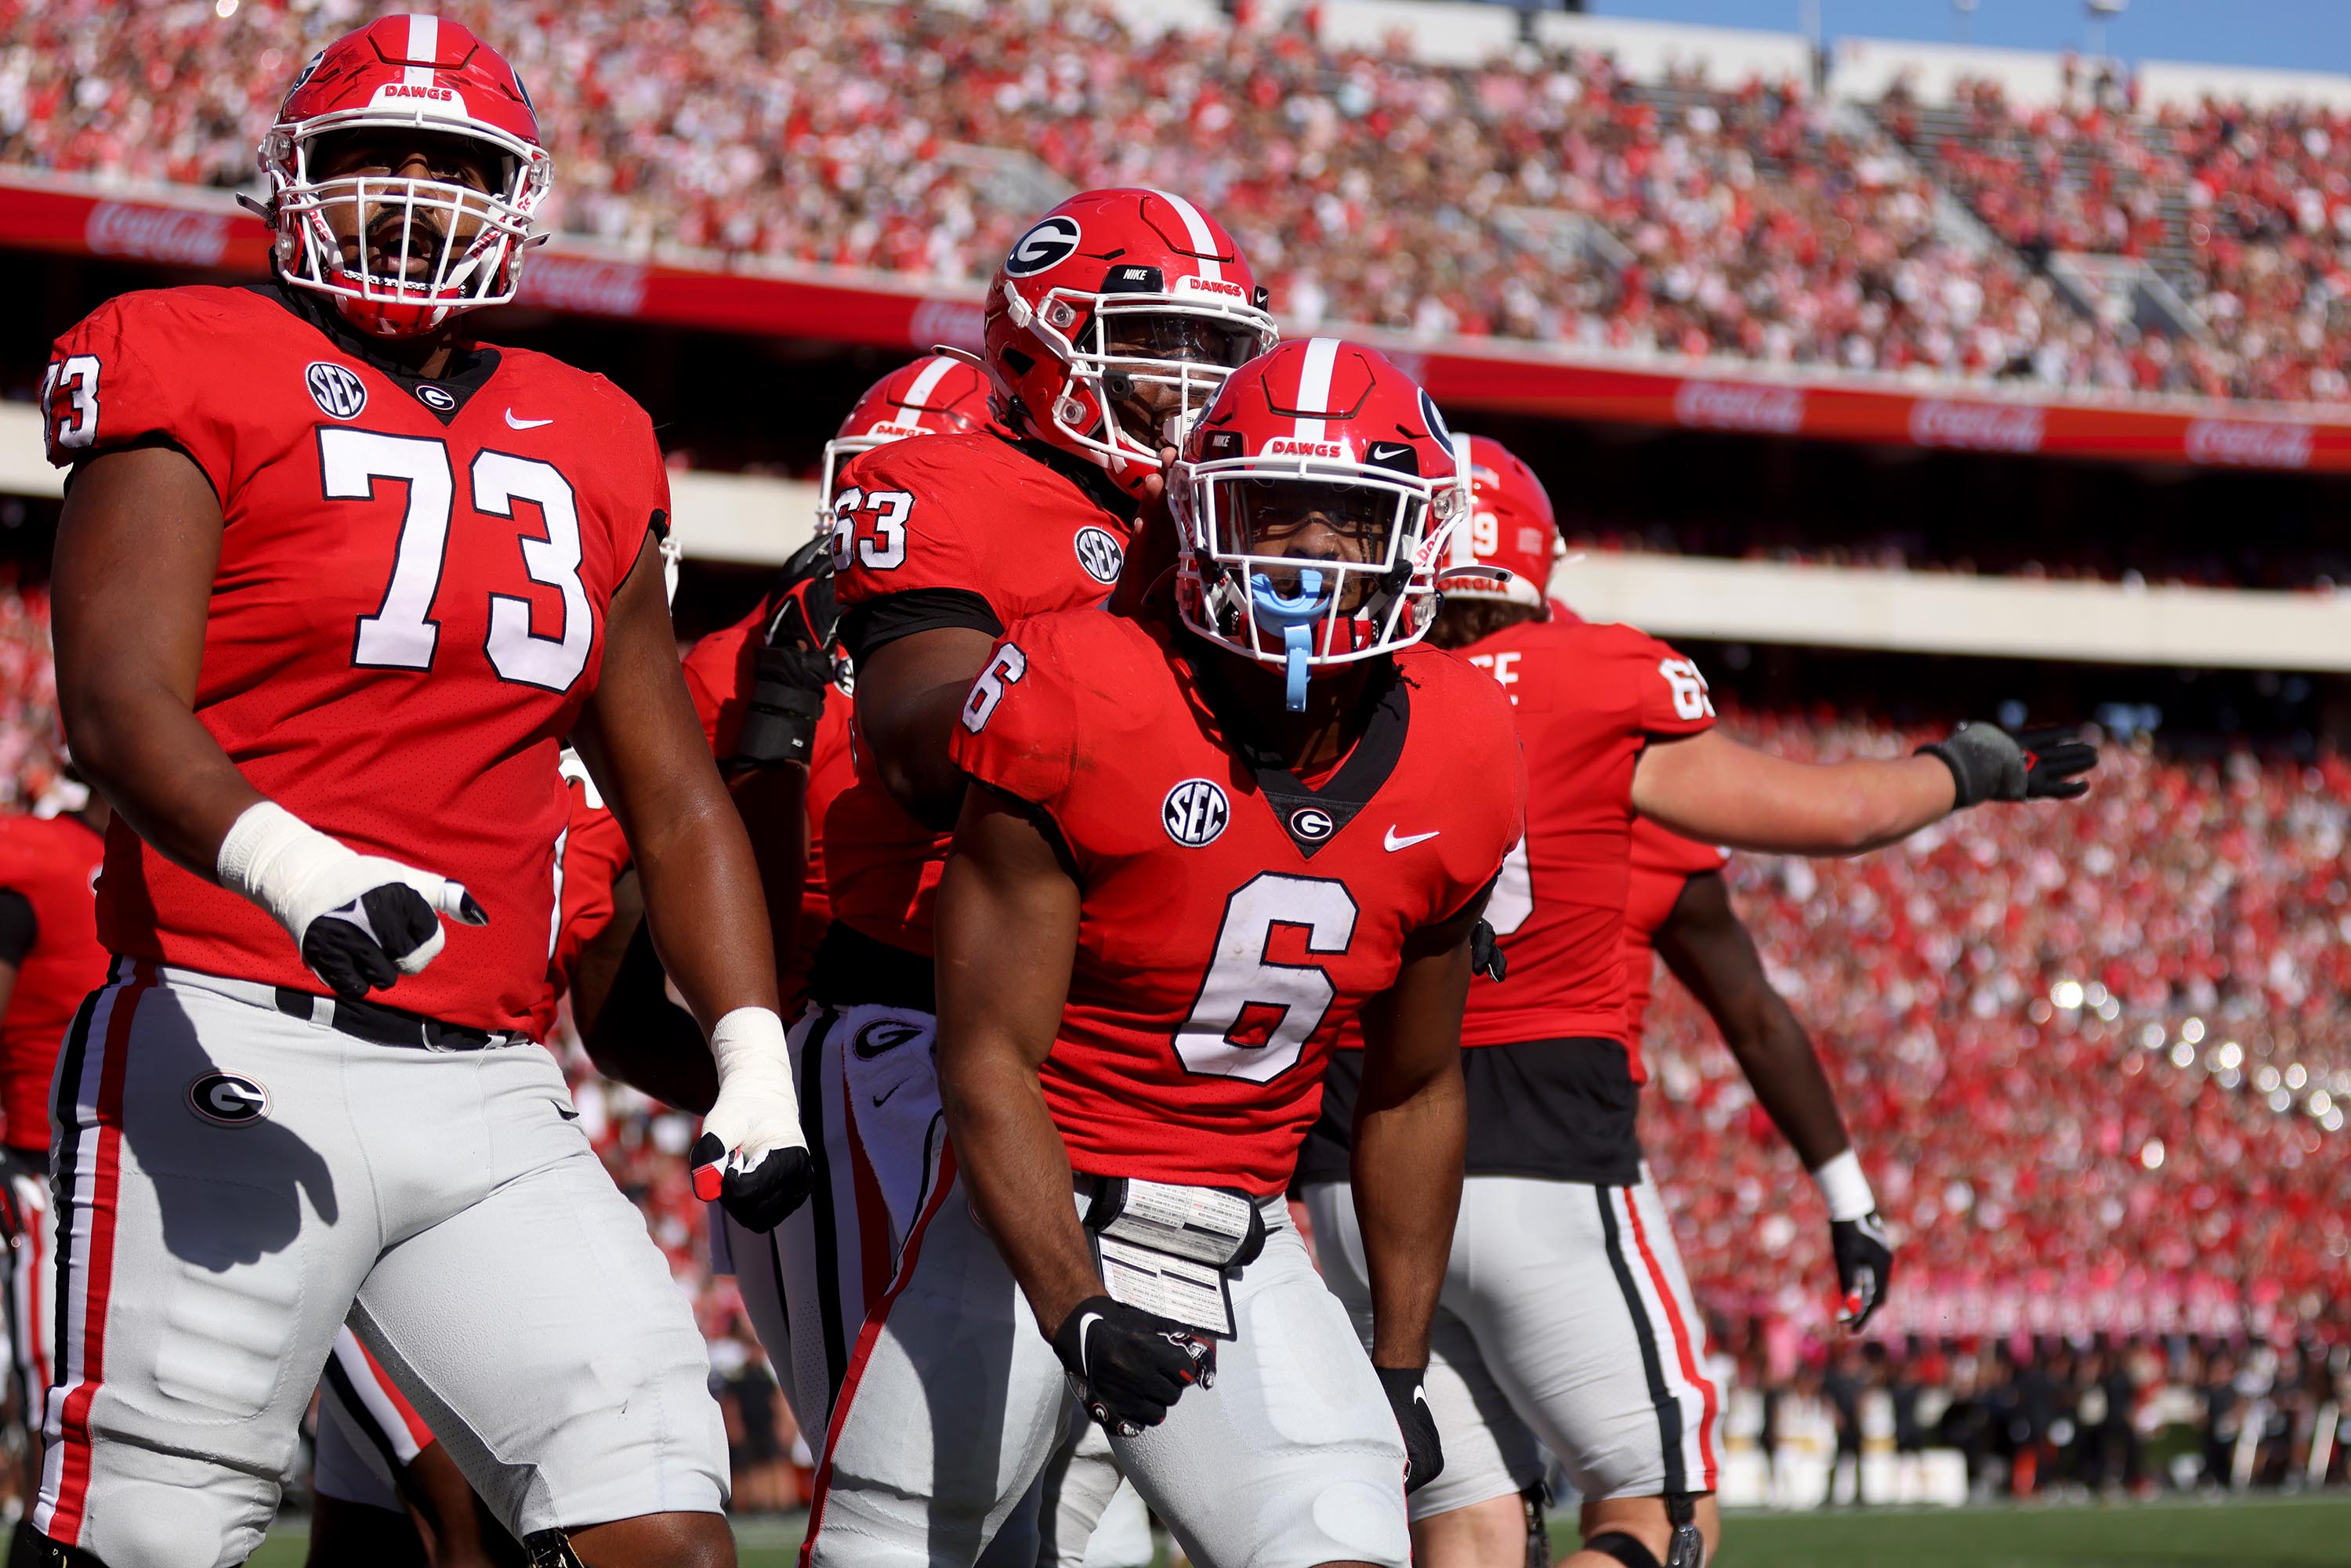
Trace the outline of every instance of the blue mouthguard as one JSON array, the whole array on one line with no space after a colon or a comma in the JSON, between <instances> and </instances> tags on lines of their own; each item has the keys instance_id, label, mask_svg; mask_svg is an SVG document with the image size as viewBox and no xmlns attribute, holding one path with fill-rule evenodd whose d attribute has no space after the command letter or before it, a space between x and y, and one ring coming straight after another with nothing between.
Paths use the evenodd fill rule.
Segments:
<instances>
[{"instance_id":1,"label":"blue mouthguard","mask_svg":"<svg viewBox=\"0 0 2351 1568\"><path fill-rule=\"evenodd\" d=\"M1329 599L1323 590L1323 573L1312 568L1301 569L1301 592L1292 598L1277 592L1265 572L1252 574L1250 581L1253 615L1262 628L1281 632L1286 657L1286 706L1294 713L1305 708L1312 626L1329 609Z\"/></svg>"}]
</instances>

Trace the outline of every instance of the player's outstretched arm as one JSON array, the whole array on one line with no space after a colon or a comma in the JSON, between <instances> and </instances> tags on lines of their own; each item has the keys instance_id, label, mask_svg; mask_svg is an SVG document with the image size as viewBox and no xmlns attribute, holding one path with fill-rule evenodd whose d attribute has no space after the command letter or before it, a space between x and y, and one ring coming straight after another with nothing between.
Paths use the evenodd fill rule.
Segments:
<instances>
[{"instance_id":1,"label":"player's outstretched arm","mask_svg":"<svg viewBox=\"0 0 2351 1568\"><path fill-rule=\"evenodd\" d=\"M609 609L603 672L572 738L628 839L653 941L666 972L709 1039L716 1061L717 1092L693 1155L696 1195L721 1201L741 1224L768 1231L804 1199L813 1178L780 1017L769 925L750 845L700 728L679 670L656 543L649 535Z\"/></svg>"},{"instance_id":2,"label":"player's outstretched arm","mask_svg":"<svg viewBox=\"0 0 2351 1568\"><path fill-rule=\"evenodd\" d=\"M951 1143L976 1209L998 1244L1049 1339L1080 1303L1103 1291L1075 1209L1068 1155L1043 1098L1038 1071L1055 1043L1077 946L1081 893L1049 834L1025 806L990 789L974 788L967 796L938 893L935 924L938 1071Z\"/></svg>"},{"instance_id":3,"label":"player's outstretched arm","mask_svg":"<svg viewBox=\"0 0 2351 1568\"><path fill-rule=\"evenodd\" d=\"M1768 979L1751 938L1731 904L1725 881L1718 872L1690 876L1667 919L1654 934L1655 946L1668 967L1713 1018L1759 1101L1816 1181L1828 1207L1844 1321L1858 1330L1886 1299L1894 1256L1876 1213L1875 1197L1860 1166L1826 1074L1802 1024Z\"/></svg>"},{"instance_id":4,"label":"player's outstretched arm","mask_svg":"<svg viewBox=\"0 0 2351 1568\"><path fill-rule=\"evenodd\" d=\"M1964 725L1951 736L1901 759L1857 758L1832 764L1798 763L1748 747L1712 729L1682 737L1653 739L1635 765L1632 803L1641 814L1694 840L1765 852L1831 856L1858 854L1898 841L1957 810L1986 801L2075 798L2087 789L2079 776L2095 765L2095 751L2085 743L2066 739L2037 749L1993 726Z\"/></svg>"},{"instance_id":5,"label":"player's outstretched arm","mask_svg":"<svg viewBox=\"0 0 2351 1568\"><path fill-rule=\"evenodd\" d=\"M1420 1387L1428 1363L1430 1329L1447 1265L1463 1177L1468 1117L1459 1053L1460 1023L1471 977L1471 933L1487 902L1482 893L1460 914L1409 936L1395 984L1365 1005L1361 1019L1365 1048L1353 1135L1351 1177L1374 1308L1372 1360L1395 1407L1408 1452L1407 1490L1433 1479L1444 1463L1435 1426Z\"/></svg>"},{"instance_id":6,"label":"player's outstretched arm","mask_svg":"<svg viewBox=\"0 0 2351 1568\"><path fill-rule=\"evenodd\" d=\"M943 626L908 633L872 650L859 663L857 725L861 740L886 792L916 821L943 831L956 824L967 779L949 756L949 742L973 684L993 653L998 635L971 627Z\"/></svg>"}]
</instances>

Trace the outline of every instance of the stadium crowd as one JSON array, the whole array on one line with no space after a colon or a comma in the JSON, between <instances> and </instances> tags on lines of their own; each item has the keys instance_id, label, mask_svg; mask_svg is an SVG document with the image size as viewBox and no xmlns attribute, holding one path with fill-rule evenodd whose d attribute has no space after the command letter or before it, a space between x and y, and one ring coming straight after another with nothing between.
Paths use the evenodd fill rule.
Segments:
<instances>
[{"instance_id":1,"label":"stadium crowd","mask_svg":"<svg viewBox=\"0 0 2351 1568\"><path fill-rule=\"evenodd\" d=\"M1959 125L1925 126L1917 105L1898 94L1879 108L1881 120L2009 244L2030 254L2074 251L2180 261L2205 340L2147 335L2124 355L2132 386L2224 396L2339 402L2351 393L2346 332L2351 310L2351 115L2293 104L2262 110L2217 102L2137 114L2111 78L2085 82L2070 102L2028 108L2010 104L1994 83L1961 84Z\"/></svg>"},{"instance_id":2,"label":"stadium crowd","mask_svg":"<svg viewBox=\"0 0 2351 1568\"><path fill-rule=\"evenodd\" d=\"M552 225L637 253L671 246L746 261L864 268L972 282L999 256L1041 186L1164 183L1214 203L1292 319L1886 371L2016 378L2073 389L2335 400L2347 395L2335 310L2345 131L2339 121L2288 114L2250 126L2238 110L2144 129L2127 114L2016 116L1979 94L1984 151L1946 150L1929 162L2017 246L2041 237L2116 250L2145 239L2150 183L2193 172L2210 341L2169 339L2082 316L2015 251L1956 244L1936 221L1937 188L1890 137L1783 84L1633 83L1604 57L1528 50L1464 71L1320 47L1301 22L1142 38L1086 0L967 8L827 3L767 8L710 0L657 7L589 0L535 9L528 27L478 4L446 8L498 36L541 95L542 129L564 172ZM243 186L285 70L359 14L357 0L216 5L22 0L0 8L0 162L105 178ZM2052 147L2085 136L2111 150L2089 192L2066 188Z\"/></svg>"},{"instance_id":3,"label":"stadium crowd","mask_svg":"<svg viewBox=\"0 0 2351 1568\"><path fill-rule=\"evenodd\" d=\"M2342 1157L2346 1091L2351 1091L2351 885L2343 875L2351 768L2338 757L2304 768L2233 757L2222 766L2168 761L2144 747L2114 747L2081 810L1959 818L1894 850L1850 862L1737 861L1736 894L1773 976L1823 1051L1905 1264L1887 1332L1968 1319L1999 1332L2188 1331L2296 1322L2343 1337L2351 1251L2351 1164ZM1646 1109L1645 1145L1666 1186L1698 1292L1718 1310L1824 1322L1831 1264L1800 1173L1687 995L1667 985L1648 1031L1657 1085ZM1813 714L1740 715L1734 730L1787 756L1891 751L1904 737Z\"/></svg>"}]
</instances>

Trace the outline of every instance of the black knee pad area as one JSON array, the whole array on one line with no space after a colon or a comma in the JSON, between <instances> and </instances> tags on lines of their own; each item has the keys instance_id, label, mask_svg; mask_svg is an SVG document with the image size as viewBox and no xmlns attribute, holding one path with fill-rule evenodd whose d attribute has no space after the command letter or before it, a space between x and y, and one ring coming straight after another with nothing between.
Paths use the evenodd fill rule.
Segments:
<instances>
[{"instance_id":1,"label":"black knee pad area","mask_svg":"<svg viewBox=\"0 0 2351 1568\"><path fill-rule=\"evenodd\" d=\"M1627 1568L1663 1568L1657 1557L1637 1538L1621 1531L1607 1531L1586 1540L1583 1544L1583 1550L1600 1552L1614 1558Z\"/></svg>"},{"instance_id":2,"label":"black knee pad area","mask_svg":"<svg viewBox=\"0 0 2351 1568\"><path fill-rule=\"evenodd\" d=\"M101 1559L79 1548L58 1543L41 1534L27 1519L17 1522L11 1542L5 1568L108 1568Z\"/></svg>"}]
</instances>

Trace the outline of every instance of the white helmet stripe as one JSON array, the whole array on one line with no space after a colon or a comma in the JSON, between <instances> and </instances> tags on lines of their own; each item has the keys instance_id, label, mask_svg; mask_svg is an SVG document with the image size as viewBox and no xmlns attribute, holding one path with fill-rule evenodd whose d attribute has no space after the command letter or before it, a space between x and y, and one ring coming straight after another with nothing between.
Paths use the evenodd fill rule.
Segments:
<instances>
[{"instance_id":1,"label":"white helmet stripe","mask_svg":"<svg viewBox=\"0 0 2351 1568\"><path fill-rule=\"evenodd\" d=\"M1199 276L1206 281L1222 281L1221 265L1217 257L1218 245L1199 211L1185 197L1166 190L1155 190L1155 193L1169 203L1176 210L1186 227L1194 251L1198 253Z\"/></svg>"},{"instance_id":2,"label":"white helmet stripe","mask_svg":"<svg viewBox=\"0 0 2351 1568\"><path fill-rule=\"evenodd\" d=\"M942 354L931 358L910 385L906 396L907 403L920 406L956 362Z\"/></svg>"},{"instance_id":3,"label":"white helmet stripe","mask_svg":"<svg viewBox=\"0 0 2351 1568\"><path fill-rule=\"evenodd\" d=\"M1296 406L1301 410L1327 410L1339 340L1318 337L1311 340L1302 357L1300 388ZM1325 436L1325 419L1301 416L1296 421L1295 438L1303 441L1320 441Z\"/></svg>"},{"instance_id":4,"label":"white helmet stripe","mask_svg":"<svg viewBox=\"0 0 2351 1568\"><path fill-rule=\"evenodd\" d=\"M409 28L407 57L410 61L432 61L437 58L438 17L434 16L413 14L408 17ZM431 63L411 64L403 67L403 86L432 87L434 72Z\"/></svg>"}]
</instances>

